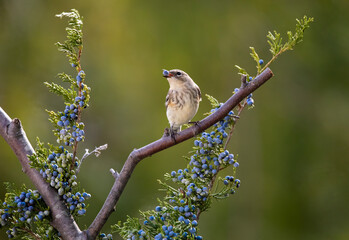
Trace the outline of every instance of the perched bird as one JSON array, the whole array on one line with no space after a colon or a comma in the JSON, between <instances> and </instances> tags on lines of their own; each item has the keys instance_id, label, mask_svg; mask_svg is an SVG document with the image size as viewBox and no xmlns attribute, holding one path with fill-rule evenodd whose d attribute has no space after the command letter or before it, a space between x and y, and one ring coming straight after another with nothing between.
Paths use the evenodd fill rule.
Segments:
<instances>
[{"instance_id":1,"label":"perched bird","mask_svg":"<svg viewBox=\"0 0 349 240\"><path fill-rule=\"evenodd\" d=\"M163 77L167 78L170 86L168 93L166 97L165 105L167 110L166 113L168 120L170 124L170 133L172 137L179 131L181 130L181 125L186 124L194 117L198 110L201 99L201 93L200 89L196 83L192 80L188 74L181 70L175 69L169 71L167 70L163 70Z\"/></svg>"}]
</instances>

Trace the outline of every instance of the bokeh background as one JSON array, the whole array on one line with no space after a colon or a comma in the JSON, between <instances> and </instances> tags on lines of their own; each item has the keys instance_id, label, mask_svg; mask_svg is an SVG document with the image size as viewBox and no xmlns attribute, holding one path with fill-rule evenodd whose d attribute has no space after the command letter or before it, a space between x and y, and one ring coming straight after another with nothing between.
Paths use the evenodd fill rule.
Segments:
<instances>
[{"instance_id":1,"label":"bokeh background","mask_svg":"<svg viewBox=\"0 0 349 240\"><path fill-rule=\"evenodd\" d=\"M276 76L254 94L256 108L243 113L229 148L234 153L239 155L238 177L243 181L238 193L229 199L214 203L211 209L200 217L200 233L207 239L308 239L349 239L349 165L349 93L348 69L349 63L349 0L294 0L236 1L232 0L210 1L206 0L178 1L143 0L125 1L85 1L0 0L0 106L12 117L20 118L32 143L38 135L44 142L55 142L45 109L62 109L62 99L48 92L43 81L58 81L56 75L59 71L75 74L63 55L57 52L54 42L65 40L66 22L54 17L55 14L75 8L84 16L84 48L82 63L87 76L87 83L92 89L90 107L83 115L88 138L79 151L108 143L110 148L98 158L90 157L85 163L79 176L83 187L93 195L87 216L78 220L82 228L89 225L99 210L113 183L109 168L119 169L131 151L159 138L167 124L164 103L169 84L161 77L162 69L180 68L188 72L201 88L203 94L207 93L223 101L229 97L233 89L239 85L239 77L233 65L238 64L252 72L256 70L248 46L253 46L266 62L270 57L266 40L267 31L274 29L283 33L294 28L296 19L306 15L315 17L315 21L305 35L305 40L293 51L283 55L271 67ZM157 181L164 173L184 167L186 163L182 157L190 150L193 141L188 141L142 161L135 171L114 213L103 230L108 233L110 225L129 216L138 216L138 209L146 210L155 207L157 198L162 196ZM32 186L21 170L20 164L3 139L0 138L0 182L9 181ZM210 109L208 101L204 98L195 120ZM0 198L4 198L5 188L0 185ZM5 232L0 230L0 239L6 239Z\"/></svg>"}]
</instances>

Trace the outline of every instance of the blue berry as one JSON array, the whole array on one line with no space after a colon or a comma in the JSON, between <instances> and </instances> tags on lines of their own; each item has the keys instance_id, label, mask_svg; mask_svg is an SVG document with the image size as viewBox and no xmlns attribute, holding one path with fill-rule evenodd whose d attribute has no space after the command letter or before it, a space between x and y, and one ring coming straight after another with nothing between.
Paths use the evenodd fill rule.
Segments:
<instances>
[{"instance_id":1,"label":"blue berry","mask_svg":"<svg viewBox=\"0 0 349 240\"><path fill-rule=\"evenodd\" d=\"M69 120L65 120L67 121L64 121L64 126L69 126L70 123Z\"/></svg>"},{"instance_id":2,"label":"blue berry","mask_svg":"<svg viewBox=\"0 0 349 240\"><path fill-rule=\"evenodd\" d=\"M155 209L155 211L160 212L161 211L161 207L159 206L158 205Z\"/></svg>"},{"instance_id":3,"label":"blue berry","mask_svg":"<svg viewBox=\"0 0 349 240\"><path fill-rule=\"evenodd\" d=\"M79 216L80 215L84 215L86 212L86 210L84 209L82 209L78 211Z\"/></svg>"},{"instance_id":4,"label":"blue berry","mask_svg":"<svg viewBox=\"0 0 349 240\"><path fill-rule=\"evenodd\" d=\"M76 78L76 79L79 84L82 80L81 76L77 75Z\"/></svg>"},{"instance_id":5,"label":"blue berry","mask_svg":"<svg viewBox=\"0 0 349 240\"><path fill-rule=\"evenodd\" d=\"M254 100L251 98L247 98L247 103L250 107L251 106L254 104Z\"/></svg>"},{"instance_id":6,"label":"blue berry","mask_svg":"<svg viewBox=\"0 0 349 240\"><path fill-rule=\"evenodd\" d=\"M169 71L165 70L163 70L163 76L165 77L169 76Z\"/></svg>"},{"instance_id":7,"label":"blue berry","mask_svg":"<svg viewBox=\"0 0 349 240\"><path fill-rule=\"evenodd\" d=\"M264 64L264 63L263 59L260 59L259 62L260 65Z\"/></svg>"},{"instance_id":8,"label":"blue berry","mask_svg":"<svg viewBox=\"0 0 349 240\"><path fill-rule=\"evenodd\" d=\"M73 67L77 67L77 64L73 63L71 63L72 68Z\"/></svg>"}]
</instances>

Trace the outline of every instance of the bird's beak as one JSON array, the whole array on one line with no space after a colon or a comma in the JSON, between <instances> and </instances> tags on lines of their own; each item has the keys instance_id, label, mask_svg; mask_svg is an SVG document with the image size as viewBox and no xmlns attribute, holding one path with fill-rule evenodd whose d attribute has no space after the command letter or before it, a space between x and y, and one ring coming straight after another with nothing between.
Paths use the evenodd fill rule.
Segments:
<instances>
[{"instance_id":1,"label":"bird's beak","mask_svg":"<svg viewBox=\"0 0 349 240\"><path fill-rule=\"evenodd\" d=\"M168 78L174 76L167 70L163 69L163 77L164 77Z\"/></svg>"}]
</instances>

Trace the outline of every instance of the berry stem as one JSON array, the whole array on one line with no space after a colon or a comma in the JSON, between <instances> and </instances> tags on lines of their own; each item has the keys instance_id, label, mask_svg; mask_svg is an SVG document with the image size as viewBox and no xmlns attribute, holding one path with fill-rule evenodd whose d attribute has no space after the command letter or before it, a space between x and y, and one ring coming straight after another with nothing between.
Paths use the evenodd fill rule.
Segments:
<instances>
[{"instance_id":1,"label":"berry stem","mask_svg":"<svg viewBox=\"0 0 349 240\"><path fill-rule=\"evenodd\" d=\"M290 50L290 47L286 47L286 46L282 48L281 48L279 52L273 56L271 60L261 69L261 73L262 72L270 66L272 62L274 62L277 58L277 57L283 53L288 50Z\"/></svg>"},{"instance_id":2,"label":"berry stem","mask_svg":"<svg viewBox=\"0 0 349 240\"><path fill-rule=\"evenodd\" d=\"M73 156L71 161L70 170L73 170L74 168L75 161L77 150L78 144L77 137L74 138L73 152ZM80 60L82 52L82 45L79 46L78 59L78 66L77 70L78 74L80 72L82 68L81 67ZM79 104L78 107L77 120L76 122L78 125L81 121L81 107ZM78 96L81 97L81 85L84 79L83 80L79 82L78 89Z\"/></svg>"},{"instance_id":3,"label":"berry stem","mask_svg":"<svg viewBox=\"0 0 349 240\"><path fill-rule=\"evenodd\" d=\"M20 230L24 231L30 235L35 239L37 240L41 240L41 238L35 233L29 229L27 228L20 228Z\"/></svg>"},{"instance_id":4,"label":"berry stem","mask_svg":"<svg viewBox=\"0 0 349 240\"><path fill-rule=\"evenodd\" d=\"M239 106L239 110L237 116L236 114L237 118L234 118L232 127L230 131L224 147L224 150L226 150L228 144L231 138L237 122L240 118L239 118L242 112L246 105L247 105L246 100L243 101L245 102L241 105L242 104L237 105Z\"/></svg>"}]
</instances>

